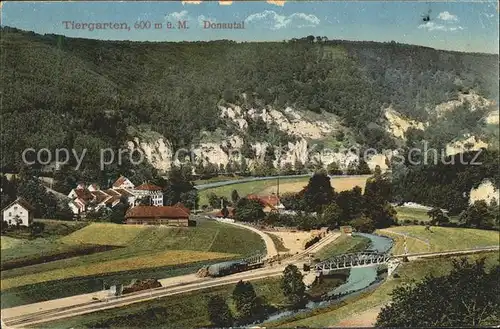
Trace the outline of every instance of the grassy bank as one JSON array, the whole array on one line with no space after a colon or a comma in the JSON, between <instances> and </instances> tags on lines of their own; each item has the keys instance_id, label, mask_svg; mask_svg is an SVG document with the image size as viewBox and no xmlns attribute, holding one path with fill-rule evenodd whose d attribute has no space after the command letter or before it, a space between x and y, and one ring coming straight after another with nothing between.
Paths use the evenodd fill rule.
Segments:
<instances>
[{"instance_id":1,"label":"grassy bank","mask_svg":"<svg viewBox=\"0 0 500 329\"><path fill-rule=\"evenodd\" d=\"M44 252L36 254L36 246L30 244L29 253L24 253L16 248L10 249L9 261L13 262L27 259L31 261L36 260L51 252L62 251L56 248L84 248L90 246L84 242L100 243L104 246L111 244L119 247L111 250L46 262L2 271L2 307L17 305L96 291L102 288L102 278L114 279L122 274L126 275L128 280L136 278L161 278L195 272L203 264L216 262L217 260L241 258L264 251L265 245L259 235L244 229L227 224L209 221L201 221L197 227L184 228L129 226L113 224L92 224L63 238L57 242L41 239L37 242L39 251L48 248ZM54 288L61 282L62 289Z\"/></svg>"},{"instance_id":2,"label":"grassy bank","mask_svg":"<svg viewBox=\"0 0 500 329\"><path fill-rule=\"evenodd\" d=\"M278 236L269 232L266 232L267 235L270 236L274 243L278 252L287 252L291 250L287 248L286 248L281 238Z\"/></svg>"},{"instance_id":3,"label":"grassy bank","mask_svg":"<svg viewBox=\"0 0 500 329\"><path fill-rule=\"evenodd\" d=\"M368 248L370 244L370 239L360 236L356 236L342 235L323 248L317 253L315 254L315 258L322 260L324 260L336 255L347 253L352 253L362 251Z\"/></svg>"},{"instance_id":4,"label":"grassy bank","mask_svg":"<svg viewBox=\"0 0 500 329\"><path fill-rule=\"evenodd\" d=\"M207 310L207 301L210 296L218 294L229 300L235 285L232 284L174 296L161 298L156 300L138 303L123 307L88 314L52 322L40 324L37 328L101 328L105 327L150 328L198 328L210 325ZM280 308L286 302L280 287L280 278L270 278L252 282L257 295L261 297L268 303L276 308Z\"/></svg>"},{"instance_id":5,"label":"grassy bank","mask_svg":"<svg viewBox=\"0 0 500 329\"><path fill-rule=\"evenodd\" d=\"M499 236L498 231L492 231L475 229L461 228L437 227L431 227L430 231L426 230L424 226L402 226L398 227L392 227L388 229L377 230L376 233L387 236L394 239L395 243L392 250L395 255L405 253L404 246L404 238L403 234L407 234L407 247L409 253L432 252L452 250L470 249L478 247L495 246L499 245Z\"/></svg>"},{"instance_id":6,"label":"grassy bank","mask_svg":"<svg viewBox=\"0 0 500 329\"><path fill-rule=\"evenodd\" d=\"M452 267L451 261L454 257L448 257L446 258L441 258L420 260L402 264L396 271L401 277L389 279L376 289L345 300L335 305L323 309L319 309L311 313L298 316L294 318L283 321L271 323L266 323L266 327L292 328L305 326L310 327L324 327L333 326L343 320L351 317L359 313L390 301L390 293L397 286L413 280L421 280L428 274L432 274L438 276L448 274ZM489 268L499 263L499 257L497 252L489 252L468 256L468 260L474 260L482 257L486 257L486 263Z\"/></svg>"}]
</instances>

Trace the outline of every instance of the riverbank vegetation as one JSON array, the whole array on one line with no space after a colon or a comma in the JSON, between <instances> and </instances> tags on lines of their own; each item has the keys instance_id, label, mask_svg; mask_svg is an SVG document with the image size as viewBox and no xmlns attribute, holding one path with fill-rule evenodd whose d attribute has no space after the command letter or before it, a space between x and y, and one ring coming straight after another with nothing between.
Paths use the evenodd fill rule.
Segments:
<instances>
[{"instance_id":1,"label":"riverbank vegetation","mask_svg":"<svg viewBox=\"0 0 500 329\"><path fill-rule=\"evenodd\" d=\"M353 296L325 308L317 309L313 311L280 321L268 322L263 325L268 328L291 327L327 327L336 325L343 320L354 316L366 310L388 303L391 298L390 293L397 287L413 281L420 281L427 275L443 276L449 273L453 269L452 259L458 259L462 257L450 256L431 259L424 259L401 264L397 271L398 277L390 278L375 289L371 289L363 293ZM487 252L464 257L472 262L485 256L486 262L486 268L489 270L499 264L498 252ZM374 318L373 323L377 320Z\"/></svg>"}]
</instances>

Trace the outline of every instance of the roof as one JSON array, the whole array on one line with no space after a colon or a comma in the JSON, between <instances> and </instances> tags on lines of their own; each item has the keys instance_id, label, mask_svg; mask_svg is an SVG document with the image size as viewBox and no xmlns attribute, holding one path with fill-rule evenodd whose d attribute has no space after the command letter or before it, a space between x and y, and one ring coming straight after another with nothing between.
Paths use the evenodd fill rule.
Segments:
<instances>
[{"instance_id":1,"label":"roof","mask_svg":"<svg viewBox=\"0 0 500 329\"><path fill-rule=\"evenodd\" d=\"M119 193L123 196L127 197L131 197L134 196L134 195L125 189L120 188L113 190Z\"/></svg>"},{"instance_id":2,"label":"roof","mask_svg":"<svg viewBox=\"0 0 500 329\"><path fill-rule=\"evenodd\" d=\"M148 183L144 183L135 188L135 190L140 190L157 191L162 190L162 188L156 185Z\"/></svg>"},{"instance_id":3,"label":"roof","mask_svg":"<svg viewBox=\"0 0 500 329\"><path fill-rule=\"evenodd\" d=\"M105 204L109 206L109 205L113 206L113 204L120 201L121 197L120 195L114 195L112 196L105 201Z\"/></svg>"},{"instance_id":4,"label":"roof","mask_svg":"<svg viewBox=\"0 0 500 329\"><path fill-rule=\"evenodd\" d=\"M121 194L115 190L113 189L108 189L104 191L106 193L111 196L121 196Z\"/></svg>"},{"instance_id":5,"label":"roof","mask_svg":"<svg viewBox=\"0 0 500 329\"><path fill-rule=\"evenodd\" d=\"M138 206L132 208L128 210L125 217L127 218L182 218L189 219L189 214L180 207L170 206L148 206L142 205Z\"/></svg>"},{"instance_id":6,"label":"roof","mask_svg":"<svg viewBox=\"0 0 500 329\"><path fill-rule=\"evenodd\" d=\"M173 206L176 207L183 209L186 213L190 214L190 209L185 206L180 202L177 203Z\"/></svg>"},{"instance_id":7,"label":"roof","mask_svg":"<svg viewBox=\"0 0 500 329\"><path fill-rule=\"evenodd\" d=\"M264 206L268 206L273 208L280 204L280 200L279 199L276 195L260 196L253 194L251 194L246 197L246 198L252 200L259 200Z\"/></svg>"},{"instance_id":8,"label":"roof","mask_svg":"<svg viewBox=\"0 0 500 329\"><path fill-rule=\"evenodd\" d=\"M97 203L100 203L104 201L110 197L109 195L102 191L98 190L96 191L89 192L95 197Z\"/></svg>"},{"instance_id":9,"label":"roof","mask_svg":"<svg viewBox=\"0 0 500 329\"><path fill-rule=\"evenodd\" d=\"M34 211L35 209L33 206L24 199L20 197L18 197L18 198L4 208L5 209L9 208L10 207L15 204L18 204L24 208L31 211Z\"/></svg>"},{"instance_id":10,"label":"roof","mask_svg":"<svg viewBox=\"0 0 500 329\"><path fill-rule=\"evenodd\" d=\"M94 195L89 191L85 189L74 189L76 196L81 199L85 201L90 201L94 199Z\"/></svg>"},{"instance_id":11,"label":"roof","mask_svg":"<svg viewBox=\"0 0 500 329\"><path fill-rule=\"evenodd\" d=\"M127 177L121 176L113 183L113 187L119 187L123 185L126 181L127 180L129 179L125 178Z\"/></svg>"}]
</instances>

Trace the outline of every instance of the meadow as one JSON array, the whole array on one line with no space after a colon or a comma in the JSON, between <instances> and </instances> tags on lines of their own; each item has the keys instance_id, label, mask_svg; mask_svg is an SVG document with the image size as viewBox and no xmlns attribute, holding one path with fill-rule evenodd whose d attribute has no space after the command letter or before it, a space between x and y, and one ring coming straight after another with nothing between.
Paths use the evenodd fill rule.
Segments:
<instances>
[{"instance_id":1,"label":"meadow","mask_svg":"<svg viewBox=\"0 0 500 329\"><path fill-rule=\"evenodd\" d=\"M77 231L56 240L43 238L29 241L21 248L2 249L2 265L6 266L14 262L29 261L30 266L19 266L2 271L2 307L19 305L47 299L59 298L76 294L87 293L102 289L102 282L115 280L126 281L136 278L161 278L196 272L203 264L208 264L227 259L238 259L265 251L265 246L259 235L244 229L227 224L204 220L200 220L197 227L182 228L164 227L129 226L107 223L93 223ZM76 256L67 250L81 250L90 246L98 246L110 248L104 251ZM38 262L40 258L48 256L69 256L63 259L53 258L46 262Z\"/></svg>"},{"instance_id":2,"label":"meadow","mask_svg":"<svg viewBox=\"0 0 500 329\"><path fill-rule=\"evenodd\" d=\"M169 297L159 298L153 301L147 301L109 310L101 311L52 322L40 324L37 328L100 328L107 327L148 328L158 327L165 328L197 328L210 326L207 309L207 299L214 295L220 295L229 300L235 285L231 284L197 291ZM281 277L275 277L252 281L257 296L262 297L265 302L277 309L286 303L280 287ZM229 302L230 308L234 311L234 304Z\"/></svg>"},{"instance_id":3,"label":"meadow","mask_svg":"<svg viewBox=\"0 0 500 329\"><path fill-rule=\"evenodd\" d=\"M208 196L210 193L214 193L218 196L225 196L230 200L232 191L237 190L240 197L250 194L254 194L266 196L277 192L277 178L272 179L241 183L206 189L199 192L200 200L199 204L201 205L208 204ZM360 187L364 190L367 178L371 175L362 175L358 176L353 176L337 177L331 178L331 186L338 192L351 189L356 186ZM310 177L292 177L288 178L280 178L280 194L298 192L307 185Z\"/></svg>"},{"instance_id":4,"label":"meadow","mask_svg":"<svg viewBox=\"0 0 500 329\"><path fill-rule=\"evenodd\" d=\"M405 226L393 227L386 229L377 230L375 233L393 238L395 242L392 252L396 255L404 253L404 235L407 235L407 242L408 253L434 252L452 250L470 249L479 247L498 246L499 242L499 235L497 231L492 231L475 229L463 228L441 227L433 226L428 230L423 226L411 225L413 226Z\"/></svg>"},{"instance_id":5,"label":"meadow","mask_svg":"<svg viewBox=\"0 0 500 329\"><path fill-rule=\"evenodd\" d=\"M315 254L315 258L322 261L339 254L360 252L367 249L370 244L370 239L360 236L356 236L342 235L323 248Z\"/></svg>"}]
</instances>

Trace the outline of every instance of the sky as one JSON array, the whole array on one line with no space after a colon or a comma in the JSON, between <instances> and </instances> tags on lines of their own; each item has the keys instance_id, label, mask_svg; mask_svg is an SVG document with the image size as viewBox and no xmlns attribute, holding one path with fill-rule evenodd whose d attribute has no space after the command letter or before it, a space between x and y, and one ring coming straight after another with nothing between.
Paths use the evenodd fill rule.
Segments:
<instances>
[{"instance_id":1,"label":"sky","mask_svg":"<svg viewBox=\"0 0 500 329\"><path fill-rule=\"evenodd\" d=\"M473 52L498 53L499 42L498 37L498 2L467 2L463 1L433 2L362 1L304 2L266 1L259 2L203 1L149 2L9 2L1 4L1 24L42 34L51 33L75 37L110 40L155 41L204 41L222 39L229 39L237 41L278 41L310 35L327 37L331 39L383 41L390 41L427 46L439 49ZM76 23L124 23L131 29L74 29L64 20ZM244 22L245 29L204 29L204 21L219 23ZM187 29L167 29L166 22L171 22L176 28L179 20L186 21ZM430 22L424 22L421 15L430 12ZM162 28L155 28L155 23L161 23ZM152 24L150 28L139 28L147 26L146 22Z\"/></svg>"}]
</instances>

